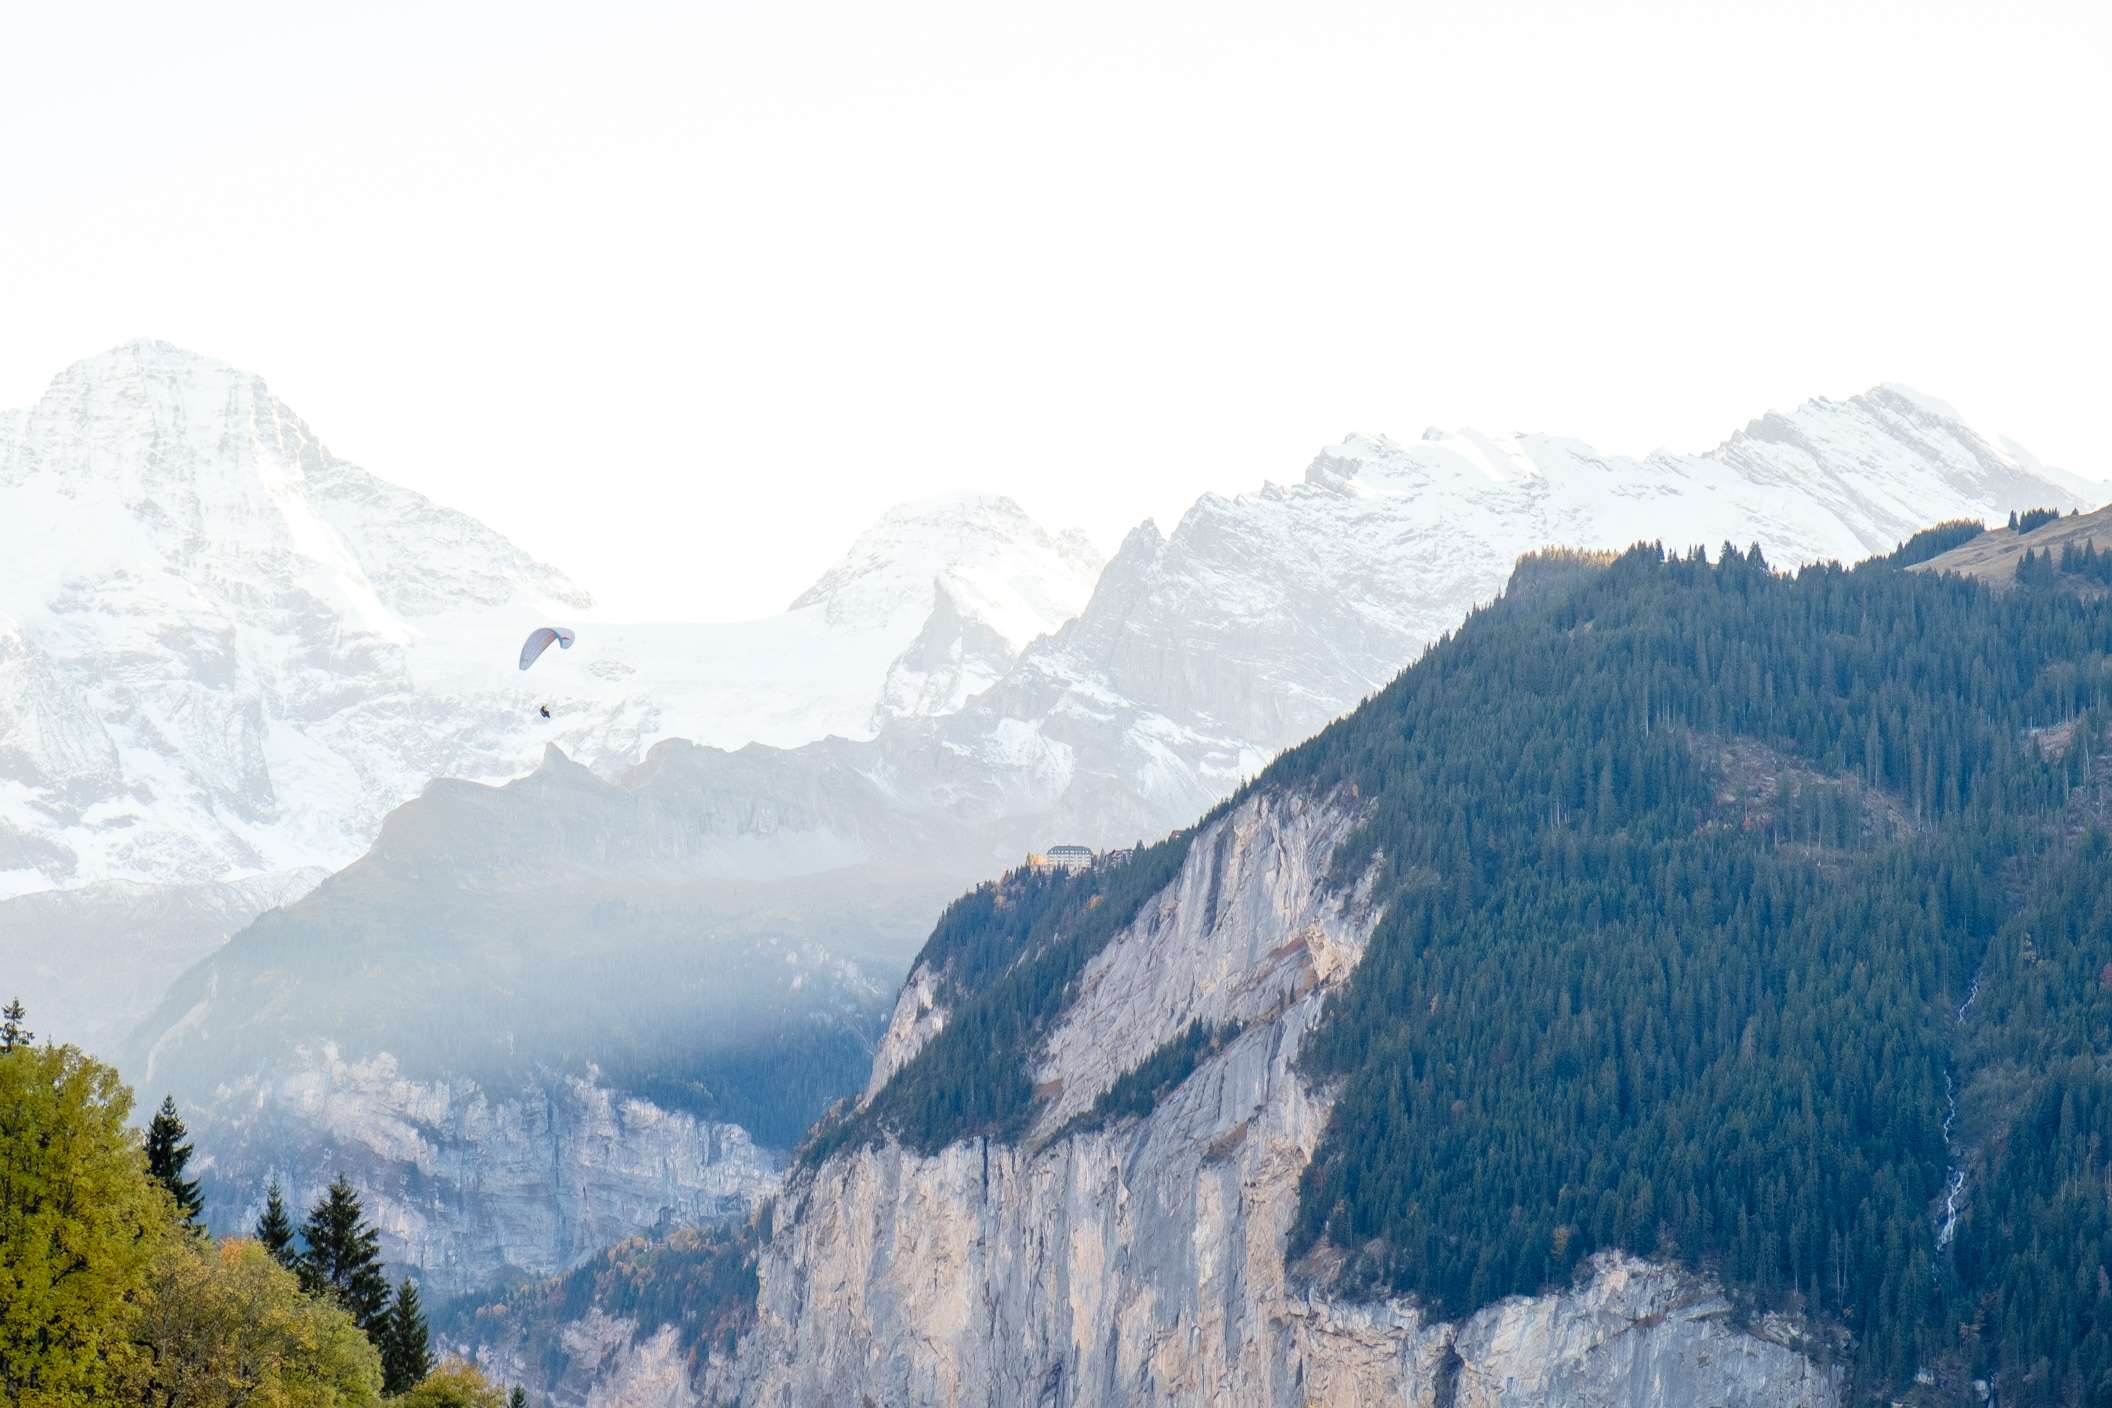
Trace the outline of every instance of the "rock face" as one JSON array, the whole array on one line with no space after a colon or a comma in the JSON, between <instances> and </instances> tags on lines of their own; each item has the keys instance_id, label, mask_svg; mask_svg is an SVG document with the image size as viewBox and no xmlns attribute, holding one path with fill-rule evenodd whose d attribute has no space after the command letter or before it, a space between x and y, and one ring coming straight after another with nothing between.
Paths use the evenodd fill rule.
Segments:
<instances>
[{"instance_id":1,"label":"rock face","mask_svg":"<svg viewBox=\"0 0 2112 1408\"><path fill-rule=\"evenodd\" d=\"M359 1188L389 1264L417 1273L430 1299L442 1299L513 1278L549 1275L643 1227L740 1217L777 1186L780 1164L736 1125L702 1120L617 1094L590 1078L553 1076L508 1090L487 1090L473 1080L407 1080L388 1057L348 1063L326 1048L303 1051L282 1070L226 1091L213 1113L203 1177L224 1223L237 1230L252 1225L264 1206L260 1194L234 1201L227 1190L259 1190L276 1176L296 1210L310 1206L339 1172Z\"/></svg>"},{"instance_id":2,"label":"rock face","mask_svg":"<svg viewBox=\"0 0 2112 1408\"><path fill-rule=\"evenodd\" d=\"M866 1069L888 991L872 946L908 946L955 883L913 871L917 832L889 827L864 781L773 750L729 755L670 741L622 779L605 780L554 752L534 774L502 787L444 782L392 815L372 853L297 902L268 913L178 979L125 1055L144 1088L175 1093L201 1147L216 1156L206 1216L221 1233L248 1227L270 1177L306 1189L345 1171L383 1205L384 1254L442 1295L485 1287L493 1277L550 1274L588 1252L660 1222L739 1217L773 1182L777 1154Z\"/></svg>"},{"instance_id":3,"label":"rock face","mask_svg":"<svg viewBox=\"0 0 2112 1408\"><path fill-rule=\"evenodd\" d=\"M787 1185L762 1257L758 1325L738 1352L741 1403L775 1405L819 1402L1272 1405L1834 1405L1835 1382L1795 1348L1793 1331L1753 1334L1732 1327L1728 1306L1705 1280L1675 1269L1609 1256L1575 1289L1492 1306L1459 1323L1429 1323L1409 1304L1335 1300L1286 1268L1283 1249L1300 1177L1328 1116L1328 1099L1296 1074L1295 1056L1327 993L1355 965L1377 916L1324 884L1333 850L1355 819L1340 801L1277 797L1244 803L1197 837L1181 876L1093 961L1034 1074L1051 1099L1033 1136L1014 1147L969 1140L924 1157L892 1145L839 1154ZM1057 1129L1138 1060L1197 1020L1235 1024L1239 1032L1142 1118L1056 1138ZM920 1004L913 978L889 1045L911 1047L943 1017Z\"/></svg>"},{"instance_id":4,"label":"rock face","mask_svg":"<svg viewBox=\"0 0 2112 1408\"><path fill-rule=\"evenodd\" d=\"M72 933L105 883L212 886L345 867L299 904L263 888L190 904L198 923L162 947L202 954L248 909L258 921L176 984L126 1049L127 1073L185 1099L205 1132L225 1120L222 1227L238 1226L267 1171L312 1184L349 1136L280 1073L305 1048L424 1090L511 1092L543 1079L588 1079L583 1052L554 1061L536 1043L586 997L626 1058L601 1063L602 1088L785 1147L808 1111L858 1084L886 988L943 899L1052 842L1117 845L1188 823L1288 745L1353 706L1498 587L1516 553L1548 543L1752 540L1783 562L1883 548L1928 518L2074 501L2054 472L1985 442L1938 405L1894 388L1763 419L1709 454L1617 461L1550 437L1429 436L1414 446L1357 436L1320 454L1298 486L1199 501L1169 536L1141 525L1093 584L1090 546L1045 533L1005 500L970 497L908 507L886 517L780 618L725 626L599 624L523 677L510 656L528 627L588 610L585 593L482 526L340 461L255 377L160 344L134 344L68 370L37 406L0 423L0 895L52 896L52 907L0 909L0 952L49 944L17 923ZM1257 909L1239 948L1207 902L1160 975L1124 978L1106 1030L1060 1033L1048 1056L1067 1113L1170 1034L1169 1012L1247 1026L1195 1079L1244 1072L1234 1103L1300 1160L1325 1110L1252 1047L1269 1030L1286 1050L1359 941L1351 918L1314 919L1317 945L1262 963L1290 934ZM542 1269L569 1256L562 1235L517 1262L510 1233L442 1197L392 1246L413 1265ZM1147 1127L986 1155L1005 1178L1087 1181L1088 1169L1038 1163L1074 1146L1112 1160ZM377 1186L418 1187L425 1157L376 1096L364 1138ZM663 1204L582 1179L554 1215L564 1224L634 1230ZM936 989L912 982L872 1079L945 1020ZM1093 1374L1142 1372L1119 1336ZM399 1003L447 971L446 1005ZM467 1131L433 1147L481 1148Z\"/></svg>"}]
</instances>

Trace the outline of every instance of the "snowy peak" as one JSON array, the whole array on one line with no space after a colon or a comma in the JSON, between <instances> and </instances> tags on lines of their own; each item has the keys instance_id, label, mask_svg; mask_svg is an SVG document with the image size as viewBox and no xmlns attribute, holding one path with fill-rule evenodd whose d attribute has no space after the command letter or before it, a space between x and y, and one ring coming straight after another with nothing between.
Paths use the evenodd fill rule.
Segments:
<instances>
[{"instance_id":1,"label":"snowy peak","mask_svg":"<svg viewBox=\"0 0 2112 1408\"><path fill-rule=\"evenodd\" d=\"M1764 414L1704 454L1656 452L1642 459L1605 454L1576 439L1540 434L1431 429L1406 446L1379 435L1354 434L1318 454L1299 489L1309 493L1405 501L1402 508L1431 523L1532 525L1537 541L1602 547L1642 532L1680 543L1751 537L1742 522L1777 538L1788 562L1883 552L1934 518L2004 512L2019 503L2074 503L2089 491L2012 444L1989 442L1939 399L1889 383L1843 401L1815 398L1790 411Z\"/></svg>"},{"instance_id":2,"label":"snowy peak","mask_svg":"<svg viewBox=\"0 0 2112 1408\"><path fill-rule=\"evenodd\" d=\"M1405 446L1384 435L1354 434L1320 452L1306 472L1306 485L1341 494L1403 497L1432 493L1484 493L1524 485L1562 473L1570 460L1596 460L1596 454L1578 442L1542 435L1430 429L1417 442Z\"/></svg>"},{"instance_id":3,"label":"snowy peak","mask_svg":"<svg viewBox=\"0 0 2112 1408\"><path fill-rule=\"evenodd\" d=\"M141 340L85 360L60 373L37 404L21 415L11 444L0 449L0 487L9 491L19 525L39 534L64 522L69 574L90 578L156 565L208 595L240 599L293 590L324 605L355 628L391 639L405 638L400 619L521 600L526 606L583 609L591 599L554 569L533 560L481 524L339 460L260 377L162 342Z\"/></svg>"},{"instance_id":4,"label":"snowy peak","mask_svg":"<svg viewBox=\"0 0 2112 1408\"><path fill-rule=\"evenodd\" d=\"M76 364L31 408L0 421L0 895L108 879L196 881L347 862L371 844L387 811L441 777L496 783L532 770L548 744L607 777L671 736L725 748L878 737L900 722L947 724L951 757L979 757L1044 801L1076 791L1079 815L1110 815L1140 792L1189 810L1379 686L1501 584L1518 555L1549 544L1616 548L1646 536L1677 544L1758 541L1779 565L1883 551L1933 520L2079 501L2057 473L1970 430L1939 402L1897 386L1762 417L1709 452L1624 459L1559 436L1437 431L1410 442L1357 433L1320 452L1300 483L1198 500L1169 536L1142 525L1107 565L1081 534L1053 534L1006 497L958 494L890 509L782 616L717 625L595 623L572 651L520 676L509 656L526 628L583 610L585 593L481 524L344 462L256 376L162 343L140 341ZM1000 794L1003 784L954 778L945 786Z\"/></svg>"},{"instance_id":5,"label":"snowy peak","mask_svg":"<svg viewBox=\"0 0 2112 1408\"><path fill-rule=\"evenodd\" d=\"M1991 488L2014 476L2035 474L2042 468L2028 456L1995 446L1971 429L1947 403L1897 384L1884 384L1841 402L1815 397L1789 413L1773 412L1754 421L1715 450L1713 457L1749 462L1787 454L1791 465L1817 475L1843 479L1861 472L1885 473L1906 457L1960 488Z\"/></svg>"},{"instance_id":6,"label":"snowy peak","mask_svg":"<svg viewBox=\"0 0 2112 1408\"><path fill-rule=\"evenodd\" d=\"M887 511L854 541L844 557L791 604L792 611L819 610L832 625L867 630L905 627L913 636L937 605L936 583L943 577L958 610L992 629L1016 648L1062 624L1083 606L1102 563L1082 533L1051 534L1008 497L959 494L901 504Z\"/></svg>"},{"instance_id":7,"label":"snowy peak","mask_svg":"<svg viewBox=\"0 0 2112 1408\"><path fill-rule=\"evenodd\" d=\"M889 720L952 711L1001 676L1027 642L1059 626L1084 604L1100 563L1080 534L1051 535L1008 499L962 495L893 509L788 613L759 622L639 625L596 621L575 650L520 675L511 654L527 628L587 611L588 594L477 521L343 461L258 376L162 342L141 340L64 369L33 407L0 415L0 897L101 881L197 882L351 861L374 840L384 814L438 777L495 783L524 774L553 742L590 769L623 769L659 739L685 737L735 749L754 740L787 747L832 735L867 737Z\"/></svg>"},{"instance_id":8,"label":"snowy peak","mask_svg":"<svg viewBox=\"0 0 2112 1408\"><path fill-rule=\"evenodd\" d=\"M1019 676L1044 682L1040 697L1065 696L1047 716L1078 758L1085 730L1126 728L1138 759L1129 776L1194 777L1206 795L1355 705L1500 588L1518 557L1549 545L1614 550L1648 538L1678 545L1758 542L1778 566L1884 552L1931 522L1960 517L1995 519L2015 507L2076 503L2073 487L2026 454L1978 436L1937 400L1888 385L1842 402L1817 401L1758 420L1708 453L1617 457L1565 436L1432 430L1411 443L1360 432L1320 451L1300 484L1240 496L1202 495L1165 540L1141 531L1122 546L1081 618L1058 637L1027 652ZM1021 690L998 688L991 699L1021 698Z\"/></svg>"},{"instance_id":9,"label":"snowy peak","mask_svg":"<svg viewBox=\"0 0 2112 1408\"><path fill-rule=\"evenodd\" d=\"M1841 402L1817 397L1788 412L1769 412L1701 455L1660 451L1642 459L1605 454L1576 439L1546 434L1429 428L1413 444L1403 445L1384 435L1354 433L1319 453L1305 475L1306 486L1336 493L1401 496L1521 492L1529 496L1618 477L1617 491L1631 497L1660 485L1682 485L1717 478L1883 502L1898 483L1939 484L1956 496L1990 504L2015 494L2075 489L2074 481L2011 444L1995 445L1969 427L1947 403L1899 384L1884 384ZM1866 551L1891 546L1868 541Z\"/></svg>"},{"instance_id":10,"label":"snowy peak","mask_svg":"<svg viewBox=\"0 0 2112 1408\"><path fill-rule=\"evenodd\" d=\"M518 710L431 707L418 694L411 657L434 635L507 637L515 620L587 607L585 593L481 524L340 460L257 376L162 342L131 342L66 368L33 406L0 419L0 895L109 879L198 882L280 869L341 864L362 849L382 813L438 773L510 774L515 745L491 726Z\"/></svg>"}]
</instances>

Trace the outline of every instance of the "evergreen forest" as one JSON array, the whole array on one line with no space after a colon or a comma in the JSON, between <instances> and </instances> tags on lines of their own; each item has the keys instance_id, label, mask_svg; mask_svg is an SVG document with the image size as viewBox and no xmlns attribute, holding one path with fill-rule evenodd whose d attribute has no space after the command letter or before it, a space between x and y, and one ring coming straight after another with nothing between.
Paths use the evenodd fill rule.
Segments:
<instances>
[{"instance_id":1,"label":"evergreen forest","mask_svg":"<svg viewBox=\"0 0 2112 1408\"><path fill-rule=\"evenodd\" d=\"M2112 1402L2112 861L2103 832L2112 808L2112 612L2084 558L2019 591L1906 568L1973 535L1948 524L1882 560L1778 574L1754 548L1543 561L1365 705L1248 784L1354 798L1364 821L1335 864L1343 888L1369 876L1381 919L1363 962L1330 1003L1301 1060L1341 1094L1306 1178L1288 1256L1350 1293L1412 1295L1445 1317L1566 1282L1599 1250L1672 1259L1719 1274L1743 1312L1788 1309L1818 1327L1856 1396L1906 1391L1929 1368L1950 1385L1984 1377L2009 1405ZM890 1135L925 1150L968 1135L1018 1138L1034 1114L1031 1061L1084 965L1180 868L1191 832L1112 867L986 885L947 911L925 952L954 1016L866 1110L825 1123L806 1155ZM1089 1122L1140 1114L1219 1038L1197 1029L1152 1059Z\"/></svg>"}]
</instances>

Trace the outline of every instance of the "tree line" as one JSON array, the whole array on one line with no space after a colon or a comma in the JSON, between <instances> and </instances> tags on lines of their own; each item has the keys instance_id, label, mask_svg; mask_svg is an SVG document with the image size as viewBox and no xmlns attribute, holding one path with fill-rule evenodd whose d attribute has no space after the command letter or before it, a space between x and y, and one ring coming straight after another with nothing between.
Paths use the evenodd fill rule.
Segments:
<instances>
[{"instance_id":1,"label":"tree line","mask_svg":"<svg viewBox=\"0 0 2112 1408\"><path fill-rule=\"evenodd\" d=\"M1607 562L1539 573L1434 646L1361 710L1284 756L1249 787L1355 798L1367 820L1334 862L1342 890L1368 881L1379 928L1304 1049L1305 1074L1341 1094L1304 1179L1288 1251L1353 1295L1407 1294L1445 1318L1566 1283L1595 1251L1622 1250L1716 1273L1743 1310L1787 1309L1842 1332L1850 1392L1976 1403L1971 1382L1990 1379L2005 1406L2112 1400L2112 865L2102 837L2112 800L2112 595L1997 590L1964 578L1903 571L1984 531L1942 524L1863 567L1775 572L1758 548L1672 553L1648 544ZM1173 877L1195 832L1083 877L1013 876L957 900L919 959L938 977L951 1018L865 1109L824 1125L805 1157L890 1135L925 1151L965 1137L1017 1138L1035 1113L1031 1063L1091 955ZM1216 1039L1198 1027L1120 1081L1095 1120L1144 1115Z\"/></svg>"},{"instance_id":2,"label":"tree line","mask_svg":"<svg viewBox=\"0 0 2112 1408\"><path fill-rule=\"evenodd\" d=\"M2112 723L2112 604L2071 593L2007 592L1882 564L1775 574L1755 550L1638 550L1554 601L1498 603L1441 643L1356 716L1285 758L1271 782L1372 798L1371 819L1336 862L1342 881L1370 873L1384 919L1305 1051L1308 1073L1343 1090L1303 1184L1290 1253L1336 1248L1345 1289L1413 1294L1446 1316L1565 1282L1595 1250L1617 1249L1714 1270L1748 1306L1790 1309L1850 1331L1852 1392L1903 1391L1926 1369L1965 1400L1973 1376L1996 1380L2004 1405L2112 1400L2112 1246L2101 1209L2112 1133L2112 907L2060 877L2102 873L2102 816L2084 809ZM1955 1242L1941 1239L1949 1193L1964 1178ZM2073 936L2061 969L2046 958L2049 928Z\"/></svg>"}]
</instances>

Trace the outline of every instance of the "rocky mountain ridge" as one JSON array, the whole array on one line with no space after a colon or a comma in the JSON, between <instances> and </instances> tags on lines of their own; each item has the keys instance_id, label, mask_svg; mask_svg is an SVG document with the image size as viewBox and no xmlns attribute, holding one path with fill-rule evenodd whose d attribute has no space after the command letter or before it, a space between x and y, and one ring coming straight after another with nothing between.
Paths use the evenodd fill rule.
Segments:
<instances>
[{"instance_id":1,"label":"rocky mountain ridge","mask_svg":"<svg viewBox=\"0 0 2112 1408\"><path fill-rule=\"evenodd\" d=\"M952 708L1030 640L1076 613L1099 564L1088 543L1047 533L1004 498L969 495L892 510L785 615L762 622L689 626L597 625L573 651L519 677L511 656L528 628L590 613L588 593L472 519L343 462L257 377L162 343L140 342L86 360L60 374L41 400L0 429L0 559L0 896L118 880L181 884L317 865L334 870L359 856L388 812L437 777L497 781L526 772L551 741L594 767L637 763L654 740L677 736L730 745L866 735L895 712ZM926 632L942 599L948 623L975 651L949 672L925 642L920 687L888 686L890 665Z\"/></svg>"},{"instance_id":2,"label":"rocky mountain ridge","mask_svg":"<svg viewBox=\"0 0 2112 1408\"><path fill-rule=\"evenodd\" d=\"M195 564L224 523L267 525L219 577L263 586L172 606L173 568L141 587L122 565L54 569L59 587L0 642L0 762L9 777L0 853L30 885L158 862L187 826L209 839L180 858L216 877L378 831L372 852L302 900L290 886L246 933L181 979L129 1048L128 1069L181 1089L225 1147L221 1222L236 1225L266 1170L303 1184L341 1150L359 1147L375 1187L418 1186L423 1146L443 1147L468 1187L482 1147L501 1166L528 1158L498 1127L542 1129L551 1158L567 1159L557 1130L521 1116L419 1127L416 1110L508 1106L541 1082L578 1080L656 1113L623 1129L676 1119L739 1128L764 1149L790 1144L755 1097L788 1070L816 1072L811 1109L858 1085L889 986L942 900L1053 840L1115 845L1187 825L1290 744L1354 706L1499 587L1512 557L1546 542L1753 540L1778 564L1869 551L1925 520L2073 500L2058 474L1972 433L1936 403L1892 388L1763 419L1708 454L1618 461L1548 436L1431 435L1412 445L1355 436L1319 455L1299 486L1200 500L1169 535L1148 524L1131 533L1074 616L1043 635L1086 551L1036 530L1002 501L963 500L884 521L784 617L735 627L596 627L549 672L495 686L465 660L574 600L569 583L336 463L259 385L160 347L111 353L119 386L13 420L0 461L33 501L82 476L54 475L47 444L107 446L116 483L129 455L212 487L188 520L144 491L124 503L150 551ZM586 1181L536 1236L492 1243L460 1198L391 1207L391 1255L436 1277L553 1271L582 1251L559 1227L637 1230L714 1188L713 1160L682 1158L695 1177L647 1198ZM440 1050L446 1022L376 1023L389 1005L344 1006L304 955L391 950L408 940L417 959L505 975L512 1020L480 1022L476 1040ZM659 1055L625 1066L539 1049L521 1012L583 990ZM703 1052L638 1019L717 975L738 975L746 1045ZM474 542L443 603L403 567L426 545ZM215 711L257 721L254 766L229 764L224 728L153 732ZM279 1079L329 1053L334 1105ZM225 648L200 656L162 608L198 613ZM327 1124L330 1108L372 1112L367 1138ZM83 670L125 694L104 704L74 682ZM386 799L452 773L407 802L383 820ZM538 696L558 705L551 728L529 723ZM309 701L292 725L274 713L287 697ZM727 672L665 661L759 661ZM879 1082L900 1054L891 1040L872 1069ZM908 1031L935 1031L937 1011L910 1014Z\"/></svg>"},{"instance_id":3,"label":"rocky mountain ridge","mask_svg":"<svg viewBox=\"0 0 2112 1408\"><path fill-rule=\"evenodd\" d=\"M754 1281L711 1314L715 1339L590 1298L551 1383L565 1403L984 1403L1837 1404L1872 1392L1919 1405L1989 1397L2063 1403L2104 1374L2107 1320L2090 1291L2109 1223L2093 1195L2112 1143L2112 1089L2096 1056L2111 1005L2094 915L2104 906L2103 755L2079 730L2103 719L2104 594L2039 584L1995 592L1906 570L1916 555L1782 576L1751 552L1668 556L1650 549L1548 558L1381 695L1169 841L1065 879L1020 873L949 906L899 995L862 1098L820 1126L755 1231ZM507 1373L532 1335L468 1341ZM1987 1317L1961 1344L1960 1312Z\"/></svg>"},{"instance_id":4,"label":"rocky mountain ridge","mask_svg":"<svg viewBox=\"0 0 2112 1408\"><path fill-rule=\"evenodd\" d=\"M557 1402L608 1405L792 1404L814 1402L1270 1405L1613 1403L1833 1406L1838 1382L1802 1352L1801 1331L1786 1320L1736 1329L1726 1300L1705 1278L1631 1258L1602 1257L1573 1290L1506 1301L1458 1322L1434 1321L1409 1301L1345 1301L1286 1268L1283 1250L1300 1175L1326 1122L1331 1098L1296 1071L1302 1038L1329 995L1359 962L1375 916L1327 881L1336 848L1359 819L1349 798L1247 800L1197 833L1180 872L1090 964L1034 1075L1051 1097L1030 1137L1014 1145L974 1138L922 1155L894 1143L847 1149L795 1174L778 1200L759 1256L756 1318L734 1352L691 1353L671 1326L651 1331L594 1307L565 1339ZM1147 1054L1199 1021L1236 1032L1142 1117L1074 1133L1064 1128ZM947 1015L928 1004L932 974L906 987L880 1068L904 1063ZM535 1373L506 1342L480 1345L485 1361L504 1374Z\"/></svg>"}]
</instances>

